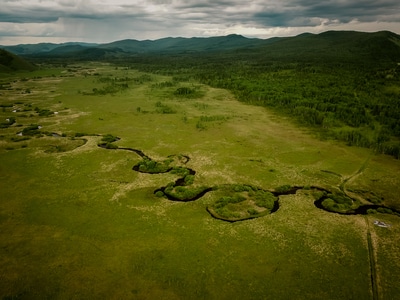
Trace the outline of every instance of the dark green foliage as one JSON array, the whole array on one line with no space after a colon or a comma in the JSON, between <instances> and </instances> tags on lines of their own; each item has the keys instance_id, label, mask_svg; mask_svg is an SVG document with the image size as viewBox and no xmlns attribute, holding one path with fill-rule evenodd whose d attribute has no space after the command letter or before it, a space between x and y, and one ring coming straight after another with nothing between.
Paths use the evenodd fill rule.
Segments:
<instances>
[{"instance_id":1,"label":"dark green foliage","mask_svg":"<svg viewBox=\"0 0 400 300\"><path fill-rule=\"evenodd\" d=\"M89 134L78 132L79 133L75 133L74 136L77 137L81 137L89 135Z\"/></svg>"},{"instance_id":2,"label":"dark green foliage","mask_svg":"<svg viewBox=\"0 0 400 300\"><path fill-rule=\"evenodd\" d=\"M242 220L263 215L270 213L273 209L277 200L277 198L272 193L255 187L250 185L240 184L235 184L228 187L221 187L224 191L225 195L216 200L211 207L216 215L225 219L232 220Z\"/></svg>"},{"instance_id":3,"label":"dark green foliage","mask_svg":"<svg viewBox=\"0 0 400 300\"><path fill-rule=\"evenodd\" d=\"M267 208L268 210L272 210L272 209L274 206L274 202L276 201L276 197L271 193L266 191L260 190L259 190L255 192L254 197L255 204L259 207Z\"/></svg>"},{"instance_id":4,"label":"dark green foliage","mask_svg":"<svg viewBox=\"0 0 400 300\"><path fill-rule=\"evenodd\" d=\"M137 164L138 168L139 171L145 173L163 173L167 172L171 169L170 165L172 161L171 159L168 159L162 162L158 162L146 157L142 159L142 161Z\"/></svg>"},{"instance_id":5,"label":"dark green foliage","mask_svg":"<svg viewBox=\"0 0 400 300\"><path fill-rule=\"evenodd\" d=\"M157 113L166 114L175 114L176 112L176 110L169 106L165 104L160 101L157 101L155 105L156 107L156 111Z\"/></svg>"},{"instance_id":6,"label":"dark green foliage","mask_svg":"<svg viewBox=\"0 0 400 300\"><path fill-rule=\"evenodd\" d=\"M164 197L164 192L160 191L157 191L155 194L155 196L160 198L163 197Z\"/></svg>"},{"instance_id":7,"label":"dark green foliage","mask_svg":"<svg viewBox=\"0 0 400 300\"><path fill-rule=\"evenodd\" d=\"M322 202L322 206L329 211L338 212L346 212L356 208L360 205L358 202L356 202L350 198L342 194L327 194L327 199L326 199Z\"/></svg>"},{"instance_id":8,"label":"dark green foliage","mask_svg":"<svg viewBox=\"0 0 400 300\"><path fill-rule=\"evenodd\" d=\"M33 70L37 68L32 64L18 56L11 53L2 49L0 49L0 72L4 72L23 70Z\"/></svg>"},{"instance_id":9,"label":"dark green foliage","mask_svg":"<svg viewBox=\"0 0 400 300\"><path fill-rule=\"evenodd\" d=\"M186 175L184 178L184 185L190 185L194 183L195 176L193 175Z\"/></svg>"},{"instance_id":10,"label":"dark green foliage","mask_svg":"<svg viewBox=\"0 0 400 300\"><path fill-rule=\"evenodd\" d=\"M119 138L111 134L107 134L103 136L100 143L99 142L98 146L108 149L118 149L118 146L112 143L119 140Z\"/></svg>"},{"instance_id":11,"label":"dark green foliage","mask_svg":"<svg viewBox=\"0 0 400 300\"><path fill-rule=\"evenodd\" d=\"M387 208L381 207L377 209L377 212L382 213L388 214L392 214L394 212L389 208Z\"/></svg>"},{"instance_id":12,"label":"dark green foliage","mask_svg":"<svg viewBox=\"0 0 400 300\"><path fill-rule=\"evenodd\" d=\"M181 87L180 87L175 90L174 95L187 98L199 98L205 95L204 94L204 93L199 90L199 88Z\"/></svg>"},{"instance_id":13,"label":"dark green foliage","mask_svg":"<svg viewBox=\"0 0 400 300\"><path fill-rule=\"evenodd\" d=\"M102 142L111 143L112 143L119 140L119 138L115 136L114 136L111 134L107 134L103 136L101 140Z\"/></svg>"},{"instance_id":14,"label":"dark green foliage","mask_svg":"<svg viewBox=\"0 0 400 300\"><path fill-rule=\"evenodd\" d=\"M191 88L185 87L181 87L177 89L176 88L175 94L178 95L187 95L194 94L195 90Z\"/></svg>"},{"instance_id":15,"label":"dark green foliage","mask_svg":"<svg viewBox=\"0 0 400 300\"><path fill-rule=\"evenodd\" d=\"M189 170L187 168L183 167L173 167L171 171L172 174L175 174L179 176L185 177L189 174Z\"/></svg>"},{"instance_id":16,"label":"dark green foliage","mask_svg":"<svg viewBox=\"0 0 400 300\"><path fill-rule=\"evenodd\" d=\"M94 95L99 95L114 94L118 92L122 91L128 88L128 85L126 84L111 84L99 89L97 88L93 88L92 93Z\"/></svg>"},{"instance_id":17,"label":"dark green foliage","mask_svg":"<svg viewBox=\"0 0 400 300\"><path fill-rule=\"evenodd\" d=\"M27 127L25 127L22 131L22 135L24 136L28 136L39 135L41 134L40 130L39 125L35 124L32 124Z\"/></svg>"},{"instance_id":18,"label":"dark green foliage","mask_svg":"<svg viewBox=\"0 0 400 300\"><path fill-rule=\"evenodd\" d=\"M97 82L103 83L107 84L106 85L100 88L93 88L91 93L95 95L99 95L116 94L117 92L121 92L129 88L128 82L129 82L135 79L124 77L126 78L106 77L100 77Z\"/></svg>"},{"instance_id":19,"label":"dark green foliage","mask_svg":"<svg viewBox=\"0 0 400 300\"><path fill-rule=\"evenodd\" d=\"M259 212L253 208L250 208L246 211L248 212L250 216L256 216Z\"/></svg>"},{"instance_id":20,"label":"dark green foliage","mask_svg":"<svg viewBox=\"0 0 400 300\"><path fill-rule=\"evenodd\" d=\"M238 184L236 184L232 186L233 191L236 192L248 192L252 191L257 189L253 187L248 185Z\"/></svg>"},{"instance_id":21,"label":"dark green foliage","mask_svg":"<svg viewBox=\"0 0 400 300\"><path fill-rule=\"evenodd\" d=\"M8 118L3 122L0 123L0 128L7 128L15 123L16 121L15 117L10 117Z\"/></svg>"},{"instance_id":22,"label":"dark green foliage","mask_svg":"<svg viewBox=\"0 0 400 300\"><path fill-rule=\"evenodd\" d=\"M276 188L275 189L276 192L279 193L285 193L291 190L291 186L289 185L284 185L280 186Z\"/></svg>"},{"instance_id":23,"label":"dark green foliage","mask_svg":"<svg viewBox=\"0 0 400 300\"><path fill-rule=\"evenodd\" d=\"M153 79L150 75L146 74L142 74L144 75L141 75L133 79L134 83L139 84L148 83L146 82L151 82Z\"/></svg>"},{"instance_id":24,"label":"dark green foliage","mask_svg":"<svg viewBox=\"0 0 400 300\"><path fill-rule=\"evenodd\" d=\"M313 191L312 189L312 193L313 197L317 200L318 199L320 199L326 196L328 194L326 193L327 192L321 191L314 189Z\"/></svg>"},{"instance_id":25,"label":"dark green foliage","mask_svg":"<svg viewBox=\"0 0 400 300\"><path fill-rule=\"evenodd\" d=\"M110 143L106 143L105 146L106 149L118 149L118 146L114 144Z\"/></svg>"},{"instance_id":26,"label":"dark green foliage","mask_svg":"<svg viewBox=\"0 0 400 300\"><path fill-rule=\"evenodd\" d=\"M165 194L173 197L179 200L183 201L187 201L193 199L197 196L209 188L203 186L199 187L195 187L177 186L169 185L164 191Z\"/></svg>"},{"instance_id":27,"label":"dark green foliage","mask_svg":"<svg viewBox=\"0 0 400 300\"><path fill-rule=\"evenodd\" d=\"M41 109L37 107L34 108L35 112L37 112L39 116L42 116L47 117L54 114L54 112L49 110L50 109Z\"/></svg>"},{"instance_id":28,"label":"dark green foliage","mask_svg":"<svg viewBox=\"0 0 400 300\"><path fill-rule=\"evenodd\" d=\"M164 82L156 83L151 86L154 88L161 88L172 87L176 85L176 82L170 81L166 81Z\"/></svg>"},{"instance_id":29,"label":"dark green foliage","mask_svg":"<svg viewBox=\"0 0 400 300\"><path fill-rule=\"evenodd\" d=\"M218 199L215 203L214 207L217 209L227 206L229 204L234 204L245 201L246 199L247 198L239 194L236 194L232 196L224 196Z\"/></svg>"}]
</instances>

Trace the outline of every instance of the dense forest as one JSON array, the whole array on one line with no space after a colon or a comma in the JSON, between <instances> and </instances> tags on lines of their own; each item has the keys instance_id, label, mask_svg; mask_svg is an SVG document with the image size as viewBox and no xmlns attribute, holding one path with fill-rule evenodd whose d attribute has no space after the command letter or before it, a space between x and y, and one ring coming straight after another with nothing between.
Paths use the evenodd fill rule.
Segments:
<instances>
[{"instance_id":1,"label":"dense forest","mask_svg":"<svg viewBox=\"0 0 400 300\"><path fill-rule=\"evenodd\" d=\"M354 34L331 33L318 36L306 35L293 39L283 40L271 47L220 52L171 55L160 55L148 54L129 58L129 63L125 60L121 63L140 70L172 75L181 80L195 79L207 85L231 90L239 100L254 105L267 107L279 113L292 116L300 124L314 128L321 138L337 139L352 145L371 148L378 152L400 158L400 47L390 39L392 33L382 32L366 39L364 35L359 41L354 42Z\"/></svg>"}]
</instances>

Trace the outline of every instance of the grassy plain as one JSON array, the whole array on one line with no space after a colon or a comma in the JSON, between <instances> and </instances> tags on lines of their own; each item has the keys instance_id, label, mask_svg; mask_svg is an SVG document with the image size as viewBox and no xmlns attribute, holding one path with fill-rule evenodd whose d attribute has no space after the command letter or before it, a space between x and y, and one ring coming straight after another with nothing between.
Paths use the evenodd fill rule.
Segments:
<instances>
[{"instance_id":1,"label":"grassy plain","mask_svg":"<svg viewBox=\"0 0 400 300\"><path fill-rule=\"evenodd\" d=\"M386 205L398 208L400 161L387 156L375 155L369 150L316 139L311 132L293 125L289 119L275 115L265 109L240 103L229 92L192 82L179 82L170 77L148 74L104 64L85 64L67 69L44 70L2 77L0 122L14 116L17 122L0 130L0 295L4 299L330 299L372 299L371 268L367 236L371 233L379 299L395 299L399 297L400 263L398 246L400 241L400 218L384 214L344 216L316 209L310 192L303 190L294 195L280 196L280 209L271 215L240 222L230 223L212 218L205 208L215 200L212 192L193 202L182 203L156 197L153 191L179 178L172 174L146 174L135 172L131 168L142 159L133 152L122 150L109 150L96 147L102 135L111 134L119 137L118 146L139 149L153 159L163 160L170 155L181 154L191 157L186 166L196 171L195 180L197 185L212 186L219 184L250 184L267 190L283 185L339 187L342 178L353 176L367 160L364 170L348 182L349 187L371 190L384 199ZM95 92L106 88L108 82L99 78L125 79L128 87L102 95ZM42 126L40 130L51 134L24 139L16 134L32 123ZM192 98L174 93L180 86L200 91ZM391 228L380 228L373 225L375 219L390 223ZM58 113L48 116L39 116L34 107Z\"/></svg>"}]
</instances>

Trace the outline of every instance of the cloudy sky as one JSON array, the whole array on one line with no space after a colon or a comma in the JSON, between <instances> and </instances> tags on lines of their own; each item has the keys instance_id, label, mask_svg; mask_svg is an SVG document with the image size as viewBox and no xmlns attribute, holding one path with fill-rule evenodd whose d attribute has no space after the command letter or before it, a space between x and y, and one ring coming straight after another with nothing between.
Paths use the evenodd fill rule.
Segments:
<instances>
[{"instance_id":1,"label":"cloudy sky","mask_svg":"<svg viewBox=\"0 0 400 300\"><path fill-rule=\"evenodd\" d=\"M53 0L0 0L0 45L12 45L25 43L81 41L90 42L109 42L128 38L141 40L168 37L204 37L225 35L235 33L250 37L267 38L277 36L291 36L306 32L317 33L329 30L346 30L369 31L389 30L400 34L400 0L213 0Z\"/></svg>"}]
</instances>

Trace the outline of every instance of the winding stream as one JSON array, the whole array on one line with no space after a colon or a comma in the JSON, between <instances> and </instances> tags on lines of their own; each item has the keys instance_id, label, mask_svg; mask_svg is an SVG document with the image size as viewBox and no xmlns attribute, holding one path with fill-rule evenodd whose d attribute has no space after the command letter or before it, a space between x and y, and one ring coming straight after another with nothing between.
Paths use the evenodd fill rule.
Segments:
<instances>
[{"instance_id":1,"label":"winding stream","mask_svg":"<svg viewBox=\"0 0 400 300\"><path fill-rule=\"evenodd\" d=\"M295 194L300 190L312 190L324 193L314 201L314 206L319 209L332 213L335 213L343 215L367 215L372 210L382 209L388 211L388 210L397 215L400 216L400 211L383 205L373 204L362 204L357 207L343 211L331 210L326 208L323 204L324 201L329 198L328 194L332 194L332 191L321 187L315 186L308 187L307 189L303 186L293 186L283 191L267 190L277 198L270 212L271 213L278 211L280 206L279 201L279 197L285 195L291 195ZM218 185L209 187L191 188L195 191L191 193L186 197L179 197L167 191L169 190L179 188L190 190L192 184L187 184L185 180L187 175L196 176L196 171L185 166L178 167L185 173L175 181L172 185L160 187L154 191L154 194L158 194L161 192L163 196L172 201L186 202L198 200L208 193L217 190L222 187L230 185ZM346 184L352 179L362 173L369 159L369 157L363 164L357 172L351 176L342 180L339 188L343 193L345 195L353 201L357 201L346 191ZM142 158L152 162L155 164L158 163L152 159L142 151L137 149L125 147L107 148L105 144L99 144L98 146L105 149L114 150L123 150L133 152ZM172 166L157 172L140 169L140 162L132 167L132 170L143 173L156 174L168 173L174 170ZM207 210L212 217L225 221L232 222L241 221L258 217L247 217L242 219L232 220L218 216L207 207ZM180 164L185 165L190 161L190 157L185 155L180 156ZM342 175L323 170L323 172L328 172L334 175L340 176ZM178 156L171 155L169 158Z\"/></svg>"}]
</instances>

